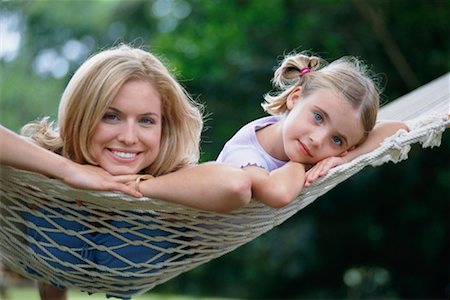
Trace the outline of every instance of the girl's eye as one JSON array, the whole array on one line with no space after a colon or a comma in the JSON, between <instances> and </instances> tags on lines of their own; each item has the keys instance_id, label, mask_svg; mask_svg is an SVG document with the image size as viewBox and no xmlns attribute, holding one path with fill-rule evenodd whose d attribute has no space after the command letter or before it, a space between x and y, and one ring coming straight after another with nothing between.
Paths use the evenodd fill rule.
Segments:
<instances>
[{"instance_id":1,"label":"girl's eye","mask_svg":"<svg viewBox=\"0 0 450 300\"><path fill-rule=\"evenodd\" d=\"M333 143L335 143L335 144L340 146L340 145L344 144L343 143L341 138L337 136L333 136L332 139Z\"/></svg>"},{"instance_id":2,"label":"girl's eye","mask_svg":"<svg viewBox=\"0 0 450 300\"><path fill-rule=\"evenodd\" d=\"M314 120L320 123L323 121L323 118L321 114L319 113L314 113L313 116L314 116Z\"/></svg>"},{"instance_id":3,"label":"girl's eye","mask_svg":"<svg viewBox=\"0 0 450 300\"><path fill-rule=\"evenodd\" d=\"M119 119L117 115L113 113L107 113L103 116L103 120L110 121L114 121Z\"/></svg>"}]
</instances>

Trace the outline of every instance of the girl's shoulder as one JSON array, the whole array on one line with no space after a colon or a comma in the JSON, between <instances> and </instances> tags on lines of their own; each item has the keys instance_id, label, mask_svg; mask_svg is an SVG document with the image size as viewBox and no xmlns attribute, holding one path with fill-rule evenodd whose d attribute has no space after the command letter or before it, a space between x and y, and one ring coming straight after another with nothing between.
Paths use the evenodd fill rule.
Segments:
<instances>
[{"instance_id":1,"label":"girl's shoulder","mask_svg":"<svg viewBox=\"0 0 450 300\"><path fill-rule=\"evenodd\" d=\"M248 125L250 125L254 126L255 130L258 130L273 124L278 122L280 121L282 117L280 116L267 116L255 120L249 123Z\"/></svg>"},{"instance_id":2,"label":"girl's shoulder","mask_svg":"<svg viewBox=\"0 0 450 300\"><path fill-rule=\"evenodd\" d=\"M281 116L265 116L267 117L262 117L254 120L248 123L239 129L237 133L248 130L252 131L253 130L258 130L273 124L276 123L281 120Z\"/></svg>"},{"instance_id":3,"label":"girl's shoulder","mask_svg":"<svg viewBox=\"0 0 450 300\"><path fill-rule=\"evenodd\" d=\"M265 117L259 118L248 123L239 129L236 133L232 138L231 140L240 141L243 139L245 141L251 140L256 135L256 131L263 128L273 124L279 121L281 117L275 116L269 116Z\"/></svg>"}]
</instances>

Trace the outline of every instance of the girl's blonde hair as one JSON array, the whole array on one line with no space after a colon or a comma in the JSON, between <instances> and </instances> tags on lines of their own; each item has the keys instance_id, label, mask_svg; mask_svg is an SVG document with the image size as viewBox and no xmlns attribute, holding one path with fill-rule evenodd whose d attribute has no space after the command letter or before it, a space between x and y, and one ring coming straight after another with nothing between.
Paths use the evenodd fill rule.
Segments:
<instances>
[{"instance_id":1,"label":"girl's blonde hair","mask_svg":"<svg viewBox=\"0 0 450 300\"><path fill-rule=\"evenodd\" d=\"M368 73L368 69L361 61L354 57L343 57L328 64L320 58L315 56L309 56L301 53L287 55L276 70L272 82L274 86L278 91L274 94L266 94L264 97L265 101L262 105L265 111L274 115L285 114L288 110L286 103L287 99L290 93L297 87L302 87L302 97L306 97L319 89L331 89L351 104L353 108L359 111L361 115L361 121L365 131L365 138L373 128L376 122L377 114L379 107L379 98L380 92L375 83Z\"/></svg>"},{"instance_id":2,"label":"girl's blonde hair","mask_svg":"<svg viewBox=\"0 0 450 300\"><path fill-rule=\"evenodd\" d=\"M199 145L203 124L202 107L194 101L158 58L146 51L128 46L124 45L100 52L83 63L71 79L62 96L59 107L58 120L58 129L54 129L53 124L48 122L48 118L27 125L23 128L22 133L31 137L44 147L79 163L97 164L91 157L89 146L95 129L118 92L124 83L130 80L144 80L149 82L159 93L161 97L162 115L162 131L160 151L154 162L142 171L154 175L162 175L176 170L185 166L197 163L199 158Z\"/></svg>"}]
</instances>

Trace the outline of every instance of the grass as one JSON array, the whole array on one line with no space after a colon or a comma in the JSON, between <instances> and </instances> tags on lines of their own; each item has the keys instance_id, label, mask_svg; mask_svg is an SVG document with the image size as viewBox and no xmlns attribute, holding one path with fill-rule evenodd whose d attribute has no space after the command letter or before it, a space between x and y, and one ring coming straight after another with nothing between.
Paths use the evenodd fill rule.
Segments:
<instances>
[{"instance_id":1,"label":"grass","mask_svg":"<svg viewBox=\"0 0 450 300\"><path fill-rule=\"evenodd\" d=\"M35 287L16 287L7 289L7 297L5 298L0 295L0 300L40 300L37 288ZM159 294L150 293L142 295L136 296L131 299L136 300L196 300L200 299L205 300L226 300L223 298L203 298L188 296ZM106 298L104 294L96 293L98 294L89 295L80 291L70 290L68 296L68 300L117 300L117 298Z\"/></svg>"}]
</instances>

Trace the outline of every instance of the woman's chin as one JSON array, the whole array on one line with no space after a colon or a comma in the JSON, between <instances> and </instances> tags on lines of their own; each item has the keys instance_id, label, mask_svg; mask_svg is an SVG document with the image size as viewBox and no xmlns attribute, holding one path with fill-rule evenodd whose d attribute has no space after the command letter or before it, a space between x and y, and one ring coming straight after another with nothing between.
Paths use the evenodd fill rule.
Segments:
<instances>
[{"instance_id":1,"label":"woman's chin","mask_svg":"<svg viewBox=\"0 0 450 300\"><path fill-rule=\"evenodd\" d=\"M137 174L138 172L139 171L134 169L136 168L120 167L106 167L105 170L112 175L116 176L121 175L126 175Z\"/></svg>"}]
</instances>

